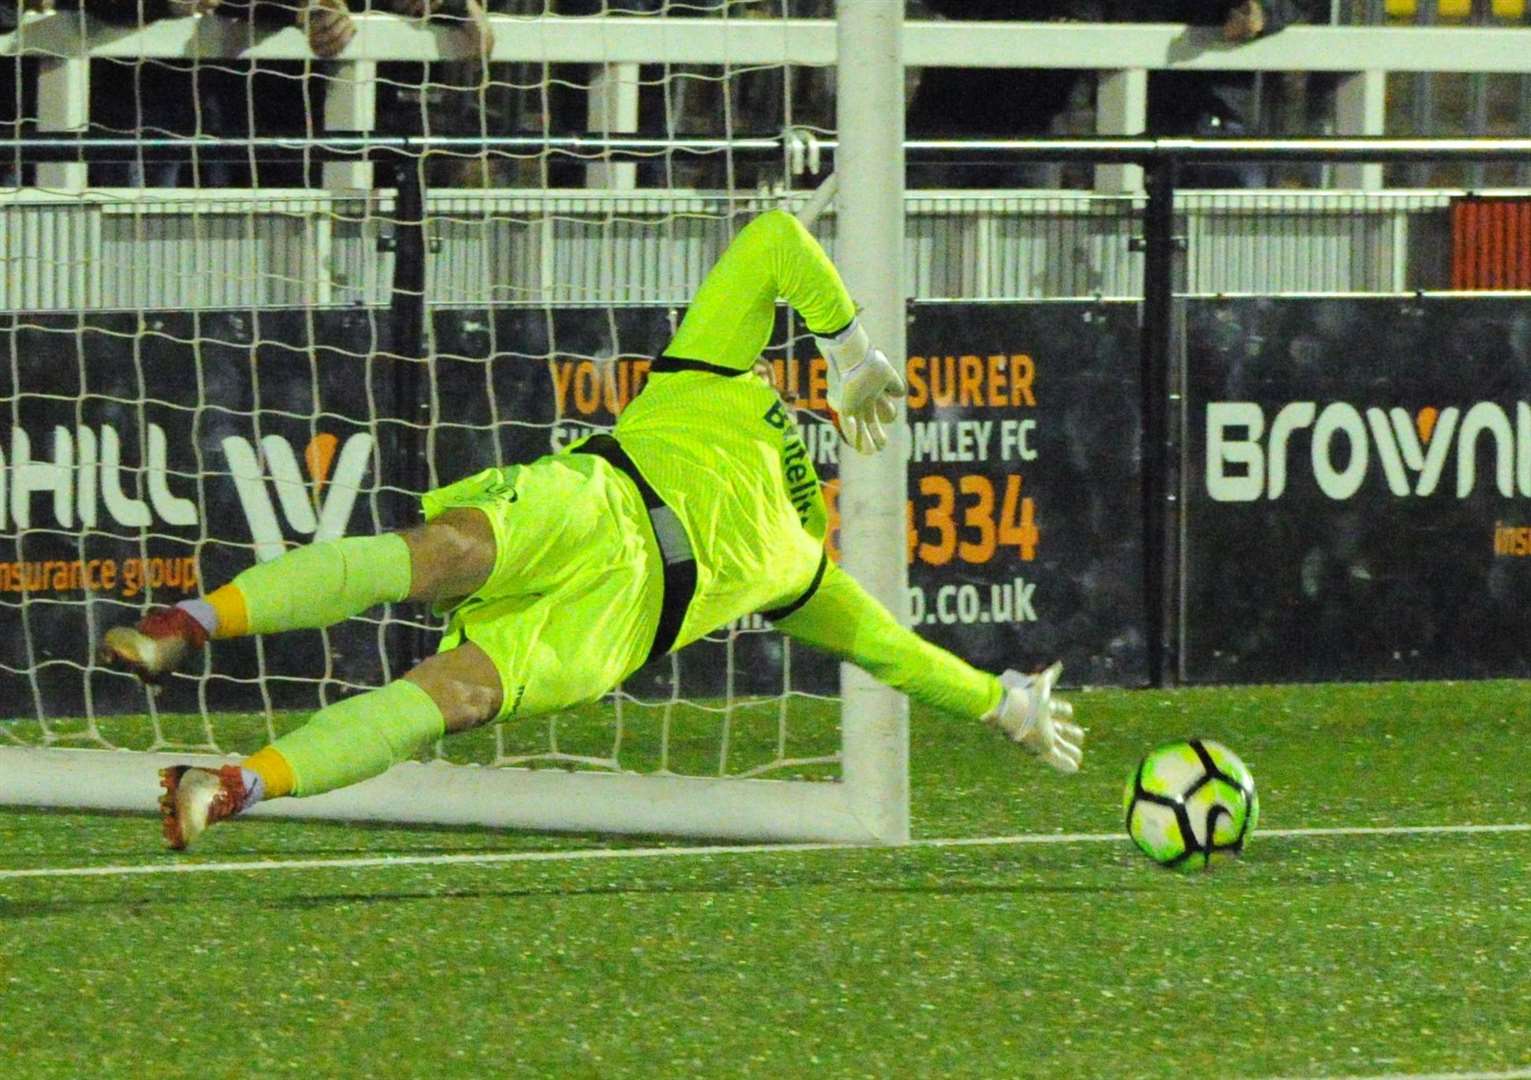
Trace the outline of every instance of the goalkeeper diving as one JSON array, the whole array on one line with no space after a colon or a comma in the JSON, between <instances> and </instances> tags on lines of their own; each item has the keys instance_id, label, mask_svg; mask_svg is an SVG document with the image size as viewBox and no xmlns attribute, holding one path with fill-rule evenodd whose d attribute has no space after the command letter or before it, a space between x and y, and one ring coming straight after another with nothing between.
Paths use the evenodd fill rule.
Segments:
<instances>
[{"instance_id":1,"label":"goalkeeper diving","mask_svg":"<svg viewBox=\"0 0 1531 1080\"><path fill-rule=\"evenodd\" d=\"M443 736L491 722L534 717L597 699L646 663L756 611L792 638L851 662L915 700L959 717L988 722L1059 771L1077 771L1084 733L1053 689L1061 664L1034 675L984 673L907 629L825 555L826 511L809 454L787 406L755 368L773 328L777 300L786 299L815 335L828 363L828 399L845 442L862 454L882 450L904 386L900 373L870 341L844 284L824 251L793 216L772 210L743 228L703 282L675 336L613 428L528 464L485 470L421 496L424 524L399 532L314 543L252 567L208 595L149 612L136 626L108 630L100 649L102 661L158 681L211 640L331 625L382 603L426 602L448 619L438 652L392 683L333 704L242 762L215 769L179 765L161 770L163 830L170 847L185 848L210 825L272 798L312 796L377 776Z\"/></svg>"}]
</instances>

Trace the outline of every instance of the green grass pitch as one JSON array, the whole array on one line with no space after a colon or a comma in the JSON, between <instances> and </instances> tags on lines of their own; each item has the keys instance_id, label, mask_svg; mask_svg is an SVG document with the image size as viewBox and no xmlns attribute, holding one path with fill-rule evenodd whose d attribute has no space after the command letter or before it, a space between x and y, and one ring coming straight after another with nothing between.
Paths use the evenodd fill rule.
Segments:
<instances>
[{"instance_id":1,"label":"green grass pitch","mask_svg":"<svg viewBox=\"0 0 1531 1080\"><path fill-rule=\"evenodd\" d=\"M0 812L0 1075L8 1077L300 1075L306 1077L788 1077L1263 1077L1530 1073L1531 1028L1531 831L1256 836L1240 862L1191 877L1154 867L1122 835L1119 798L1126 774L1144 750L1162 739L1199 734L1228 742L1252 768L1262 799L1261 831L1531 822L1531 745L1523 731L1531 685L1483 683L1083 693L1073 699L1090 732L1083 773L1056 777L986 729L915 711L912 740L914 825L920 839L1115 832L1112 840L211 872L15 877L14 870L464 853L574 853L659 846L664 841L245 821L218 828L188 857L160 851L157 824L145 818L33 812Z\"/></svg>"}]
</instances>

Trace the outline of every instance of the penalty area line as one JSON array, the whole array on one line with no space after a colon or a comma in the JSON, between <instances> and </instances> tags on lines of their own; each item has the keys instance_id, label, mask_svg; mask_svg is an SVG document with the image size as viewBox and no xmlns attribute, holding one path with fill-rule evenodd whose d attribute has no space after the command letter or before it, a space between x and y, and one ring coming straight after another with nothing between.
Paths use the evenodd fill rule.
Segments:
<instances>
[{"instance_id":1,"label":"penalty area line","mask_svg":"<svg viewBox=\"0 0 1531 1080\"><path fill-rule=\"evenodd\" d=\"M905 845L880 848L863 844L837 843L794 843L598 849L369 856L305 859L274 859L213 862L188 862L35 868L0 870L0 881L30 878L103 877L117 876L332 869L386 869L403 867L668 858L827 851L892 851L910 848L949 848L1106 843L1127 843L1122 833L1057 833L965 838L918 838ZM1531 832L1531 822L1477 825L1389 826L1272 829L1259 831L1262 838L1296 838L1348 836L1462 835Z\"/></svg>"}]
</instances>

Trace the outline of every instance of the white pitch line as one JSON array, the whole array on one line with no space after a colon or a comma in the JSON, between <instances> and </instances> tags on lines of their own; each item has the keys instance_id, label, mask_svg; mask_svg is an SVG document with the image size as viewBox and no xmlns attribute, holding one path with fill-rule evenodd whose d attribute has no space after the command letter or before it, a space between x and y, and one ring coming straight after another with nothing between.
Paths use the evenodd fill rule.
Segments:
<instances>
[{"instance_id":1,"label":"white pitch line","mask_svg":"<svg viewBox=\"0 0 1531 1080\"><path fill-rule=\"evenodd\" d=\"M1502 1071L1478 1071L1456 1072L1364 1074L1302 1078L1270 1078L1270 1080L1526 1080L1531 1077L1531 1067Z\"/></svg>"},{"instance_id":2,"label":"white pitch line","mask_svg":"<svg viewBox=\"0 0 1531 1080\"><path fill-rule=\"evenodd\" d=\"M692 847L659 847L417 855L367 856L319 859L250 860L227 862L170 862L149 864L58 867L0 870L0 879L92 877L317 869L361 869L427 866L633 859L848 850L899 850L844 843L786 843L782 844L716 845ZM1451 835L1531 832L1531 823L1308 828L1260 830L1261 838L1290 838L1385 835ZM944 848L1125 842L1127 837L1119 833L1058 833L966 838L932 838L912 840L906 847Z\"/></svg>"}]
</instances>

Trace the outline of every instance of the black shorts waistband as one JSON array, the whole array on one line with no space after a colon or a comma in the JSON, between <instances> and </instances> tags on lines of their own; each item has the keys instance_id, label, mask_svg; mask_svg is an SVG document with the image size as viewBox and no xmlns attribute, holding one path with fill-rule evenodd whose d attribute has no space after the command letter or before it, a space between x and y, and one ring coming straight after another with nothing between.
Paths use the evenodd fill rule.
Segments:
<instances>
[{"instance_id":1,"label":"black shorts waistband","mask_svg":"<svg viewBox=\"0 0 1531 1080\"><path fill-rule=\"evenodd\" d=\"M650 485L617 440L609 434L596 434L570 452L590 454L602 458L633 481L647 510L662 557L662 603L659 621L648 657L650 661L672 651L697 585L697 571L694 553L679 518Z\"/></svg>"}]
</instances>

